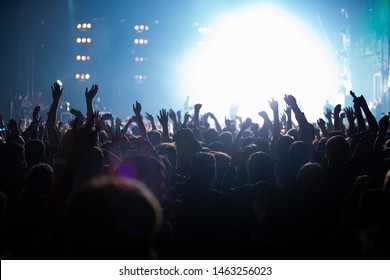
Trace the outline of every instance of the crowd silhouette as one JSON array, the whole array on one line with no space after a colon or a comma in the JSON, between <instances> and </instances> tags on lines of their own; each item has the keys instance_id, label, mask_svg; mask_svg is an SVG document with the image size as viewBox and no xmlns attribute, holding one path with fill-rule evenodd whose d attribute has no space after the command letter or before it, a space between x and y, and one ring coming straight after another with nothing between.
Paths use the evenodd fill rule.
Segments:
<instances>
[{"instance_id":1,"label":"crowd silhouette","mask_svg":"<svg viewBox=\"0 0 390 280\"><path fill-rule=\"evenodd\" d=\"M40 116L40 106L36 106L26 128L21 127L21 121L12 119L5 123L0 113L1 259L390 259L390 158L389 113L377 120L372 114L364 97L351 92L354 106L342 109L340 103L318 114L318 121L311 123L300 109L294 95L284 95L284 105L270 98L269 104L272 116L263 111L258 113L263 120L261 125L248 118L225 119L223 124L210 112L201 112L202 104L194 104L192 113L163 109L154 115L143 111L141 104L136 101L130 116L125 121L109 113L101 114L92 107L98 91L98 85L85 90L86 108L85 117L79 110L68 124L56 119L63 88L55 82L52 86L52 101L46 120Z\"/></svg>"}]
</instances>

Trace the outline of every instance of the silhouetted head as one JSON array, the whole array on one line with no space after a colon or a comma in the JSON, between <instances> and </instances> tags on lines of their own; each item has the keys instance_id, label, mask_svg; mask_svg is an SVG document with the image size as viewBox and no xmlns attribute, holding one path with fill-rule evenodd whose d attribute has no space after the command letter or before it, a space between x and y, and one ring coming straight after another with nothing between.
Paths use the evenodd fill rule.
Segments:
<instances>
[{"instance_id":1,"label":"silhouetted head","mask_svg":"<svg viewBox=\"0 0 390 280\"><path fill-rule=\"evenodd\" d=\"M212 128L209 128L205 130L203 134L203 138L206 145L208 145L213 142L218 140L219 139L219 135L216 129Z\"/></svg>"},{"instance_id":2,"label":"silhouetted head","mask_svg":"<svg viewBox=\"0 0 390 280\"><path fill-rule=\"evenodd\" d=\"M153 257L153 242L162 224L162 212L158 201L142 182L135 180L131 180L120 177L100 177L88 182L73 193L70 199L67 211L68 232L72 246L70 252L72 257L83 259L147 259Z\"/></svg>"},{"instance_id":3,"label":"silhouetted head","mask_svg":"<svg viewBox=\"0 0 390 280\"><path fill-rule=\"evenodd\" d=\"M159 145L161 142L161 132L158 130L152 130L147 133L148 137L149 140L152 145L155 146Z\"/></svg>"},{"instance_id":4,"label":"silhouetted head","mask_svg":"<svg viewBox=\"0 0 390 280\"><path fill-rule=\"evenodd\" d=\"M322 184L323 180L323 169L320 164L316 163L307 163L301 167L298 173L297 178L298 186L298 190L305 191L309 191L319 187Z\"/></svg>"},{"instance_id":5,"label":"silhouetted head","mask_svg":"<svg viewBox=\"0 0 390 280\"><path fill-rule=\"evenodd\" d=\"M280 158L286 159L288 156L288 152L290 147L294 141L294 139L292 136L286 135L281 135L276 142L276 150Z\"/></svg>"},{"instance_id":6,"label":"silhouetted head","mask_svg":"<svg viewBox=\"0 0 390 280\"><path fill-rule=\"evenodd\" d=\"M54 169L48 164L44 163L40 163L33 166L30 170L27 176L27 188L26 192L30 195L39 196L45 196L49 192L50 188L54 185L55 176Z\"/></svg>"},{"instance_id":7,"label":"silhouetted head","mask_svg":"<svg viewBox=\"0 0 390 280\"><path fill-rule=\"evenodd\" d=\"M136 179L143 182L149 189L154 195L158 200L162 199L165 193L165 168L162 162L154 157L146 154L134 154L123 159L117 169L117 175L132 179Z\"/></svg>"},{"instance_id":8,"label":"silhouetted head","mask_svg":"<svg viewBox=\"0 0 390 280\"><path fill-rule=\"evenodd\" d=\"M276 180L274 166L271 158L269 154L262 152L256 152L251 154L247 161L246 166L248 177L248 183L253 184L260 181L266 181L272 185L276 186Z\"/></svg>"},{"instance_id":9,"label":"silhouetted head","mask_svg":"<svg viewBox=\"0 0 390 280\"><path fill-rule=\"evenodd\" d=\"M233 136L231 132L229 131L225 131L220 134L218 139L224 146L226 151L229 151L233 143Z\"/></svg>"},{"instance_id":10,"label":"silhouetted head","mask_svg":"<svg viewBox=\"0 0 390 280\"><path fill-rule=\"evenodd\" d=\"M289 161L294 171L295 175L297 175L300 168L305 164L309 162L310 158L310 147L307 145L302 141L296 141L291 144L288 154Z\"/></svg>"},{"instance_id":11,"label":"silhouetted head","mask_svg":"<svg viewBox=\"0 0 390 280\"><path fill-rule=\"evenodd\" d=\"M44 162L45 158L45 145L43 141L36 139L32 139L28 141L27 141L25 145L25 155L26 161L29 167L30 166L40 163L40 162Z\"/></svg>"},{"instance_id":12,"label":"silhouetted head","mask_svg":"<svg viewBox=\"0 0 390 280\"><path fill-rule=\"evenodd\" d=\"M198 152L193 155L191 162L190 173L191 179L195 182L201 187L207 188L211 188L213 182L216 177L216 160L213 154L206 152Z\"/></svg>"},{"instance_id":13,"label":"silhouetted head","mask_svg":"<svg viewBox=\"0 0 390 280\"><path fill-rule=\"evenodd\" d=\"M2 169L13 174L18 173L20 172L25 165L25 152L24 148L25 147L20 144L13 142L8 142L1 146L0 147L0 169Z\"/></svg>"},{"instance_id":14,"label":"silhouetted head","mask_svg":"<svg viewBox=\"0 0 390 280\"><path fill-rule=\"evenodd\" d=\"M348 157L349 153L349 144L345 138L341 136L334 136L327 140L326 145L326 157L328 160L329 164L344 164Z\"/></svg>"}]
</instances>

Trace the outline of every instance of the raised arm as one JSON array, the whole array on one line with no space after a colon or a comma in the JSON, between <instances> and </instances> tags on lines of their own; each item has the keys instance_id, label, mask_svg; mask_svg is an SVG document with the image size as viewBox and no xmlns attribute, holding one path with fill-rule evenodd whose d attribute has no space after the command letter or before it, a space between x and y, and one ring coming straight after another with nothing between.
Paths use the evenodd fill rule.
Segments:
<instances>
[{"instance_id":1,"label":"raised arm","mask_svg":"<svg viewBox=\"0 0 390 280\"><path fill-rule=\"evenodd\" d=\"M341 104L337 104L334 109L333 115L334 119L334 130L336 131L340 131L340 116L341 108Z\"/></svg>"},{"instance_id":2,"label":"raised arm","mask_svg":"<svg viewBox=\"0 0 390 280\"><path fill-rule=\"evenodd\" d=\"M154 117L154 116L146 112L145 115L146 113L146 118L150 121L152 128L152 130L157 130L157 128L155 124Z\"/></svg>"},{"instance_id":3,"label":"raised arm","mask_svg":"<svg viewBox=\"0 0 390 280\"><path fill-rule=\"evenodd\" d=\"M32 117L32 121L30 125L21 135L25 142L26 141L35 133L35 134L37 133L37 129L41 121L42 117L38 115L41 110L41 106L36 106L34 109Z\"/></svg>"},{"instance_id":4,"label":"raised arm","mask_svg":"<svg viewBox=\"0 0 390 280\"><path fill-rule=\"evenodd\" d=\"M352 91L351 94L354 97L353 102L362 109L366 117L369 127L370 131L374 134L376 134L379 130L379 126L374 116L370 110L365 99L363 95L359 96L361 97L356 97L356 96Z\"/></svg>"},{"instance_id":5,"label":"raised arm","mask_svg":"<svg viewBox=\"0 0 390 280\"><path fill-rule=\"evenodd\" d=\"M87 118L90 118L93 114L93 104L92 106L93 99L96 95L98 91L98 85L94 84L93 84L90 90L89 88L89 91L87 86L85 90L85 95L87 107Z\"/></svg>"},{"instance_id":6,"label":"raised arm","mask_svg":"<svg viewBox=\"0 0 390 280\"><path fill-rule=\"evenodd\" d=\"M212 120L213 118L214 124L215 122L215 127L218 132L219 133L223 132L222 131L221 127L217 119L213 113L209 112L208 115Z\"/></svg>"},{"instance_id":7,"label":"raised arm","mask_svg":"<svg viewBox=\"0 0 390 280\"><path fill-rule=\"evenodd\" d=\"M351 137L354 135L355 131L355 115L354 111L352 107L347 107L343 109L346 115L348 122L348 127L347 134L350 138Z\"/></svg>"},{"instance_id":8,"label":"raised arm","mask_svg":"<svg viewBox=\"0 0 390 280\"><path fill-rule=\"evenodd\" d=\"M163 132L161 141L164 142L170 142L169 134L168 129L168 114L166 110L164 109L163 109L159 111L160 115L159 114L158 119L160 123L163 128Z\"/></svg>"},{"instance_id":9,"label":"raised arm","mask_svg":"<svg viewBox=\"0 0 390 280\"><path fill-rule=\"evenodd\" d=\"M52 93L52 103L49 110L48 117L46 124L47 128L49 141L52 148L60 148L60 144L59 141L55 127L56 123L57 110L60 98L62 94L63 90L62 86L60 86L57 82L52 85L51 87Z\"/></svg>"},{"instance_id":10,"label":"raised arm","mask_svg":"<svg viewBox=\"0 0 390 280\"><path fill-rule=\"evenodd\" d=\"M148 140L146 129L144 124L143 121L141 113L142 108L141 104L137 101L136 100L136 104L133 104L133 109L135 116L134 120L135 120L139 128L140 134L143 139Z\"/></svg>"},{"instance_id":11,"label":"raised arm","mask_svg":"<svg viewBox=\"0 0 390 280\"><path fill-rule=\"evenodd\" d=\"M272 108L273 114L273 122L272 133L273 141L276 141L280 136L280 124L279 115L278 102L276 101L272 98L271 102L270 100L269 103L271 110Z\"/></svg>"}]
</instances>

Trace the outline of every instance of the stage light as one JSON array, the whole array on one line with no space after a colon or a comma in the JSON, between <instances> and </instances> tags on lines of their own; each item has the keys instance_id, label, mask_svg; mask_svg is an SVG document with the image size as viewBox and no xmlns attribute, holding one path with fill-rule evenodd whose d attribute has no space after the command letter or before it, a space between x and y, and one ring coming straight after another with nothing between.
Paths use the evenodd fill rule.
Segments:
<instances>
[{"instance_id":1,"label":"stage light","mask_svg":"<svg viewBox=\"0 0 390 280\"><path fill-rule=\"evenodd\" d=\"M85 74L85 79L88 79L86 80L90 79L90 74Z\"/></svg>"},{"instance_id":2,"label":"stage light","mask_svg":"<svg viewBox=\"0 0 390 280\"><path fill-rule=\"evenodd\" d=\"M86 56L86 59L89 60L92 58L90 56Z\"/></svg>"},{"instance_id":3,"label":"stage light","mask_svg":"<svg viewBox=\"0 0 390 280\"><path fill-rule=\"evenodd\" d=\"M76 61L77 59L79 61L81 58L80 54L79 56L78 54L76 57Z\"/></svg>"},{"instance_id":4,"label":"stage light","mask_svg":"<svg viewBox=\"0 0 390 280\"><path fill-rule=\"evenodd\" d=\"M82 43L86 43L87 39L86 41L86 38L82 38L81 41Z\"/></svg>"},{"instance_id":5,"label":"stage light","mask_svg":"<svg viewBox=\"0 0 390 280\"><path fill-rule=\"evenodd\" d=\"M81 74L80 77L81 79L85 79L85 74Z\"/></svg>"},{"instance_id":6,"label":"stage light","mask_svg":"<svg viewBox=\"0 0 390 280\"><path fill-rule=\"evenodd\" d=\"M139 42L139 44L144 44L144 40L142 39L140 39Z\"/></svg>"},{"instance_id":7,"label":"stage light","mask_svg":"<svg viewBox=\"0 0 390 280\"><path fill-rule=\"evenodd\" d=\"M81 29L82 25L81 24L77 24L76 28L79 29Z\"/></svg>"},{"instance_id":8,"label":"stage light","mask_svg":"<svg viewBox=\"0 0 390 280\"><path fill-rule=\"evenodd\" d=\"M86 57L85 56L81 56L81 60L84 61L86 60Z\"/></svg>"},{"instance_id":9,"label":"stage light","mask_svg":"<svg viewBox=\"0 0 390 280\"><path fill-rule=\"evenodd\" d=\"M76 74L75 77L76 79L80 79L80 74Z\"/></svg>"},{"instance_id":10,"label":"stage light","mask_svg":"<svg viewBox=\"0 0 390 280\"><path fill-rule=\"evenodd\" d=\"M88 30L89 29L93 27L92 26L89 22L87 25Z\"/></svg>"},{"instance_id":11,"label":"stage light","mask_svg":"<svg viewBox=\"0 0 390 280\"><path fill-rule=\"evenodd\" d=\"M135 57L135 62L139 62L139 58L137 57Z\"/></svg>"},{"instance_id":12,"label":"stage light","mask_svg":"<svg viewBox=\"0 0 390 280\"><path fill-rule=\"evenodd\" d=\"M82 41L82 39L81 38L77 38L76 41L77 43L81 43Z\"/></svg>"},{"instance_id":13,"label":"stage light","mask_svg":"<svg viewBox=\"0 0 390 280\"><path fill-rule=\"evenodd\" d=\"M139 44L139 39L134 39L134 43L136 44Z\"/></svg>"},{"instance_id":14,"label":"stage light","mask_svg":"<svg viewBox=\"0 0 390 280\"><path fill-rule=\"evenodd\" d=\"M140 25L140 29L141 31L144 30L145 26L144 28L144 25Z\"/></svg>"},{"instance_id":15,"label":"stage light","mask_svg":"<svg viewBox=\"0 0 390 280\"><path fill-rule=\"evenodd\" d=\"M144 39L144 44L148 44L148 39Z\"/></svg>"},{"instance_id":16,"label":"stage light","mask_svg":"<svg viewBox=\"0 0 390 280\"><path fill-rule=\"evenodd\" d=\"M140 27L138 26L140 25L135 25L134 28L137 32L138 31Z\"/></svg>"},{"instance_id":17,"label":"stage light","mask_svg":"<svg viewBox=\"0 0 390 280\"><path fill-rule=\"evenodd\" d=\"M91 43L91 38L88 38L86 39L87 43Z\"/></svg>"},{"instance_id":18,"label":"stage light","mask_svg":"<svg viewBox=\"0 0 390 280\"><path fill-rule=\"evenodd\" d=\"M205 111L213 111L219 118L230 117L230 109L233 103L239 103L238 115L245 117L250 117L261 124L262 120L257 114L261 109L272 114L267 102L272 97L279 102L279 108L283 107L285 103L283 99L284 94L293 94L310 123L320 117L317 112L322 112L324 100L333 100L337 98L338 80L337 74L336 57L319 32L319 36L299 18L275 5L262 3L222 14L211 26L212 33L207 35L207 44L201 41L197 44L202 48L194 48L184 60L181 71L182 75L182 87L179 91L184 92L191 97L194 103L202 102ZM218 93L223 93L223 99Z\"/></svg>"},{"instance_id":19,"label":"stage light","mask_svg":"<svg viewBox=\"0 0 390 280\"><path fill-rule=\"evenodd\" d=\"M85 23L83 23L82 26L83 29L86 29L87 28L87 24Z\"/></svg>"},{"instance_id":20,"label":"stage light","mask_svg":"<svg viewBox=\"0 0 390 280\"><path fill-rule=\"evenodd\" d=\"M142 58L141 56L139 59L140 62L143 62L144 60L143 56Z\"/></svg>"},{"instance_id":21,"label":"stage light","mask_svg":"<svg viewBox=\"0 0 390 280\"><path fill-rule=\"evenodd\" d=\"M145 31L148 31L149 30L149 26L147 24L145 27Z\"/></svg>"}]
</instances>

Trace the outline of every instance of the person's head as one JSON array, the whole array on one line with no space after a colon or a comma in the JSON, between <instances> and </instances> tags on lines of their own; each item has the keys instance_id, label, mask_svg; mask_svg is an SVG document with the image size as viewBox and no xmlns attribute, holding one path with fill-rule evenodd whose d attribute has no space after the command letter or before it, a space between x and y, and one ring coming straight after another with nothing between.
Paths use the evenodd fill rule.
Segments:
<instances>
[{"instance_id":1,"label":"person's head","mask_svg":"<svg viewBox=\"0 0 390 280\"><path fill-rule=\"evenodd\" d=\"M341 136L337 135L339 136L334 136L328 139L326 143L326 157L328 161L329 164L338 164L336 165L344 164L348 157L349 153L349 144L345 138Z\"/></svg>"},{"instance_id":2,"label":"person's head","mask_svg":"<svg viewBox=\"0 0 390 280\"><path fill-rule=\"evenodd\" d=\"M216 160L213 154L208 152L198 152L193 155L191 163L190 173L190 177L201 187L210 188L216 176Z\"/></svg>"},{"instance_id":3,"label":"person's head","mask_svg":"<svg viewBox=\"0 0 390 280\"><path fill-rule=\"evenodd\" d=\"M152 130L147 133L149 141L150 141L153 146L156 146L160 144L161 142L161 132L158 130Z\"/></svg>"},{"instance_id":4,"label":"person's head","mask_svg":"<svg viewBox=\"0 0 390 280\"><path fill-rule=\"evenodd\" d=\"M250 155L249 159L247 161L246 166L248 177L248 183L253 184L260 181L266 181L272 185L276 185L276 180L274 166L271 158L269 154L260 151L254 153Z\"/></svg>"},{"instance_id":5,"label":"person's head","mask_svg":"<svg viewBox=\"0 0 390 280\"><path fill-rule=\"evenodd\" d=\"M75 175L79 181L83 181L88 180L94 177L100 176L103 174L104 164L104 156L103 152L99 147L95 146L93 146L82 161L80 163Z\"/></svg>"},{"instance_id":6,"label":"person's head","mask_svg":"<svg viewBox=\"0 0 390 280\"><path fill-rule=\"evenodd\" d=\"M28 141L27 141L25 145L25 156L28 166L31 166L38 163L46 161L45 160L45 145L43 141L36 139L32 139Z\"/></svg>"},{"instance_id":7,"label":"person's head","mask_svg":"<svg viewBox=\"0 0 390 280\"><path fill-rule=\"evenodd\" d=\"M295 175L293 176L296 176L300 168L310 160L310 147L307 145L302 141L296 141L291 144L288 154L289 160Z\"/></svg>"},{"instance_id":8,"label":"person's head","mask_svg":"<svg viewBox=\"0 0 390 280\"><path fill-rule=\"evenodd\" d=\"M153 243L158 233L162 223L162 214L161 207L155 197L142 182L121 177L100 177L86 183L72 194L67 209L68 235L70 242L69 251L71 257L83 259L145 259L153 257Z\"/></svg>"},{"instance_id":9,"label":"person's head","mask_svg":"<svg viewBox=\"0 0 390 280\"><path fill-rule=\"evenodd\" d=\"M178 173L183 175L187 175L189 171L193 154L197 152L202 151L202 147L199 143L195 138L193 133L189 128L185 128L177 131L174 136L173 139L176 145L177 157L177 164L176 168Z\"/></svg>"},{"instance_id":10,"label":"person's head","mask_svg":"<svg viewBox=\"0 0 390 280\"><path fill-rule=\"evenodd\" d=\"M127 156L122 160L119 166L118 166L116 174L123 177L132 179L136 179L143 182L149 189L154 195L157 199L162 200L165 194L165 183L166 171L164 166L162 162L154 157L146 154L136 154L138 153Z\"/></svg>"},{"instance_id":11,"label":"person's head","mask_svg":"<svg viewBox=\"0 0 390 280\"><path fill-rule=\"evenodd\" d=\"M44 196L48 193L50 189L54 184L55 176L54 169L49 164L43 163L38 163L40 164L33 165L29 172L27 176L27 188L26 192L30 195L39 196Z\"/></svg>"},{"instance_id":12,"label":"person's head","mask_svg":"<svg viewBox=\"0 0 390 280\"><path fill-rule=\"evenodd\" d=\"M229 131L223 131L219 136L218 140L224 145L225 149L225 151L229 151L233 143L233 134Z\"/></svg>"},{"instance_id":13,"label":"person's head","mask_svg":"<svg viewBox=\"0 0 390 280\"><path fill-rule=\"evenodd\" d=\"M212 128L209 128L205 130L203 134L203 138L206 145L208 145L213 142L218 140L219 136L219 135L216 129Z\"/></svg>"},{"instance_id":14,"label":"person's head","mask_svg":"<svg viewBox=\"0 0 390 280\"><path fill-rule=\"evenodd\" d=\"M20 144L13 142L8 142L1 146L0 147L0 169L6 170L9 176L11 172L13 174L20 172L25 165L25 152L24 148L25 147Z\"/></svg>"},{"instance_id":15,"label":"person's head","mask_svg":"<svg viewBox=\"0 0 390 280\"><path fill-rule=\"evenodd\" d=\"M276 142L276 150L278 154L281 159L286 159L288 156L288 152L290 147L294 141L294 139L292 136L286 135L281 135Z\"/></svg>"},{"instance_id":16,"label":"person's head","mask_svg":"<svg viewBox=\"0 0 390 280\"><path fill-rule=\"evenodd\" d=\"M322 184L323 180L323 170L320 164L316 163L307 163L301 167L299 171L297 176L298 190L303 191L308 191L313 190L316 188L318 189L321 184Z\"/></svg>"}]
</instances>

